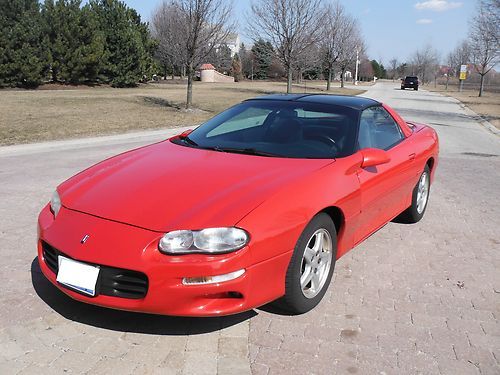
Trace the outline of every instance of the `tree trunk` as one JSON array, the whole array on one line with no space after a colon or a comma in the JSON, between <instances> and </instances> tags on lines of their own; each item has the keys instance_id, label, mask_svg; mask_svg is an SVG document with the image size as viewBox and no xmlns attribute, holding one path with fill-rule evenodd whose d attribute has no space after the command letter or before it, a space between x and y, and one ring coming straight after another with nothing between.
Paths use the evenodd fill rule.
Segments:
<instances>
[{"instance_id":1,"label":"tree trunk","mask_svg":"<svg viewBox=\"0 0 500 375\"><path fill-rule=\"evenodd\" d=\"M292 77L293 79L292 72L292 68L290 65L287 69L287 93L291 93L292 91Z\"/></svg>"},{"instance_id":2,"label":"tree trunk","mask_svg":"<svg viewBox=\"0 0 500 375\"><path fill-rule=\"evenodd\" d=\"M54 83L58 82L58 70L52 67L52 82Z\"/></svg>"},{"instance_id":3,"label":"tree trunk","mask_svg":"<svg viewBox=\"0 0 500 375\"><path fill-rule=\"evenodd\" d=\"M330 68L328 69L327 84L327 91L330 91L331 87L332 73L332 69Z\"/></svg>"},{"instance_id":4,"label":"tree trunk","mask_svg":"<svg viewBox=\"0 0 500 375\"><path fill-rule=\"evenodd\" d=\"M449 79L449 75L448 73L446 80L446 85L445 90L448 91Z\"/></svg>"},{"instance_id":5,"label":"tree trunk","mask_svg":"<svg viewBox=\"0 0 500 375\"><path fill-rule=\"evenodd\" d=\"M186 109L189 109L192 105L192 94L193 86L194 74L195 74L194 70L191 65L189 65L187 71L187 76L188 80L187 87L187 92Z\"/></svg>"},{"instance_id":6,"label":"tree trunk","mask_svg":"<svg viewBox=\"0 0 500 375\"><path fill-rule=\"evenodd\" d=\"M482 97L484 88L484 78L485 74L480 74L480 84L479 95L477 96Z\"/></svg>"},{"instance_id":7,"label":"tree trunk","mask_svg":"<svg viewBox=\"0 0 500 375\"><path fill-rule=\"evenodd\" d=\"M341 72L341 78L340 76L341 82L341 88L344 88L344 79L345 69L342 69Z\"/></svg>"}]
</instances>

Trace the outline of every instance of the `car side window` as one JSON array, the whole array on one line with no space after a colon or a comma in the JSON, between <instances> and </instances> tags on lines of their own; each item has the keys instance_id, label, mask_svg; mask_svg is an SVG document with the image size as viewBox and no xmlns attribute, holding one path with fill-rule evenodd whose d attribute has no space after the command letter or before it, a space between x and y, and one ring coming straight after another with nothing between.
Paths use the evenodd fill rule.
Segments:
<instances>
[{"instance_id":1,"label":"car side window","mask_svg":"<svg viewBox=\"0 0 500 375\"><path fill-rule=\"evenodd\" d=\"M404 137L399 126L388 112L381 106L367 108L363 111L360 118L358 137L358 145L359 149L368 148L376 148L385 150L389 149L401 141Z\"/></svg>"}]
</instances>

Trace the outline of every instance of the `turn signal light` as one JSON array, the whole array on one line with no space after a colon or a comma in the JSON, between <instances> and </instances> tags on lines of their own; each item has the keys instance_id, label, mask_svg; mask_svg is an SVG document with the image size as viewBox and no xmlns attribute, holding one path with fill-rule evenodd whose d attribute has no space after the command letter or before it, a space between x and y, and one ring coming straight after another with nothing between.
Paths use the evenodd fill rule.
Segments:
<instances>
[{"instance_id":1,"label":"turn signal light","mask_svg":"<svg viewBox=\"0 0 500 375\"><path fill-rule=\"evenodd\" d=\"M236 279L241 276L245 273L245 269L240 270L229 273L221 275L212 276L190 277L183 278L182 284L186 285L196 285L211 284L225 282Z\"/></svg>"}]
</instances>

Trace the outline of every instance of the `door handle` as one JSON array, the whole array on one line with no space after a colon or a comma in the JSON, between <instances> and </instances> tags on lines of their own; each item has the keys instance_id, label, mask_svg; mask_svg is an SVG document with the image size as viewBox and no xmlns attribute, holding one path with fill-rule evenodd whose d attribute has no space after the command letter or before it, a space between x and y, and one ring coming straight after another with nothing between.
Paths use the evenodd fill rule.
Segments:
<instances>
[{"instance_id":1,"label":"door handle","mask_svg":"<svg viewBox=\"0 0 500 375\"><path fill-rule=\"evenodd\" d=\"M409 155L408 158L410 160L414 160L416 156L416 155L417 154L413 153Z\"/></svg>"}]
</instances>

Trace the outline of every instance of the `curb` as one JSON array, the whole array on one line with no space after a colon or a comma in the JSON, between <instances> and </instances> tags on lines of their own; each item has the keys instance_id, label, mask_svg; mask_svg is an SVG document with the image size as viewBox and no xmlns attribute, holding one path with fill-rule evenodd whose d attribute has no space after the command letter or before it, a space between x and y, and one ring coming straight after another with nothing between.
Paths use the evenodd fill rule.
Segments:
<instances>
[{"instance_id":1,"label":"curb","mask_svg":"<svg viewBox=\"0 0 500 375\"><path fill-rule=\"evenodd\" d=\"M185 130L197 127L195 126L188 127L170 128L159 130L146 131L104 136L83 138L26 144L6 146L0 146L0 157L7 156L35 154L60 150L76 149L80 149L92 147L142 142L153 142L168 138L174 135L179 134Z\"/></svg>"},{"instance_id":2,"label":"curb","mask_svg":"<svg viewBox=\"0 0 500 375\"><path fill-rule=\"evenodd\" d=\"M468 115L475 117L474 119L484 128L488 131L492 133L497 136L500 136L500 129L497 128L488 121L482 116L478 114L471 109L465 104L458 99L452 96L441 94L443 93L437 92L433 92L446 97L447 97L455 101L466 113Z\"/></svg>"},{"instance_id":3,"label":"curb","mask_svg":"<svg viewBox=\"0 0 500 375\"><path fill-rule=\"evenodd\" d=\"M485 118L478 114L468 107L463 103L457 99L455 100L457 100L460 107L469 115L476 117L476 119L482 126L495 135L500 136L500 129L497 128L488 121Z\"/></svg>"}]
</instances>

